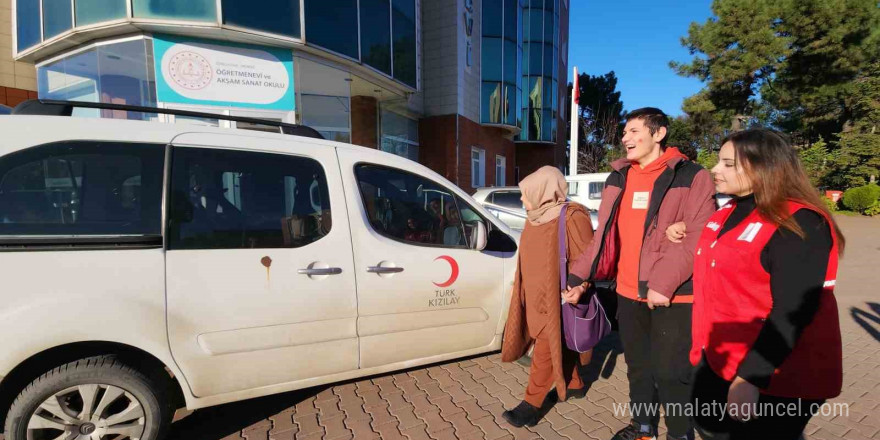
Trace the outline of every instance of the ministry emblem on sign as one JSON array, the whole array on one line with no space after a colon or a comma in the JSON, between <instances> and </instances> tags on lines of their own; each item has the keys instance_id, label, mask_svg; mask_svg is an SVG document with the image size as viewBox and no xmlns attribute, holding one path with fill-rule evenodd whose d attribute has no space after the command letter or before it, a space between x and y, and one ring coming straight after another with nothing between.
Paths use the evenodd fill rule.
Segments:
<instances>
[{"instance_id":1,"label":"ministry emblem on sign","mask_svg":"<svg viewBox=\"0 0 880 440\"><path fill-rule=\"evenodd\" d=\"M213 77L213 69L209 62L202 56L194 52L184 51L176 54L169 60L168 67L168 73L172 80L181 87L191 90L199 90L204 88L209 85Z\"/></svg>"}]
</instances>

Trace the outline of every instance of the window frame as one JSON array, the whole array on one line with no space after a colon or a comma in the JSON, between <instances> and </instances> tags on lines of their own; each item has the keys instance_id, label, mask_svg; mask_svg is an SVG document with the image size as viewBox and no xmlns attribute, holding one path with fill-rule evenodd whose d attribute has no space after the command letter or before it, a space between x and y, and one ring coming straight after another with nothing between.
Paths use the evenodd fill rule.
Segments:
<instances>
[{"instance_id":1,"label":"window frame","mask_svg":"<svg viewBox=\"0 0 880 440\"><path fill-rule=\"evenodd\" d=\"M491 203L500 207L508 209L524 209L521 203L518 207L513 207L502 204L495 200L495 197L502 194L518 194L517 200L518 199L522 198L522 194L520 190L501 190L497 191L492 191L492 198Z\"/></svg>"},{"instance_id":2,"label":"window frame","mask_svg":"<svg viewBox=\"0 0 880 440\"><path fill-rule=\"evenodd\" d=\"M495 159L495 174L495 187L501 187L506 186L506 158L504 155L500 155L496 154ZM500 165L501 173L499 173L499 159L500 161ZM501 178L499 184L499 174Z\"/></svg>"},{"instance_id":3,"label":"window frame","mask_svg":"<svg viewBox=\"0 0 880 440\"><path fill-rule=\"evenodd\" d=\"M605 181L594 181L588 183L587 196L589 200L601 200L601 195L604 190L605 186ZM601 189L598 191L599 197L593 197L594 192L592 190L593 185L601 185Z\"/></svg>"},{"instance_id":4,"label":"window frame","mask_svg":"<svg viewBox=\"0 0 880 440\"><path fill-rule=\"evenodd\" d=\"M486 226L487 232L497 227L484 216L473 206L464 200L464 198L444 185L426 176L421 175L395 167L371 162L361 161L355 163L352 168L359 196L360 207L362 215L367 219L366 224L369 229L384 238L403 244L410 246L431 248L438 249L455 249L472 250L470 240L466 233L463 234L466 244L462 245L454 246L432 243L411 242L388 234L382 231L377 230L373 225L367 209L367 202L359 181L358 169L365 166L406 174L423 180L445 190L452 197L457 209L461 212L461 207L458 203L463 203L466 207L475 213Z\"/></svg>"},{"instance_id":5,"label":"window frame","mask_svg":"<svg viewBox=\"0 0 880 440\"><path fill-rule=\"evenodd\" d=\"M168 145L154 142L131 142L108 140L91 141L85 140L61 140L31 146L0 156L0 163L17 154L26 154L40 148L66 145L71 146L79 144L93 145L98 144L105 145L161 148L159 184L159 188L157 212L159 233L98 233L34 234L0 235L0 252L17 251L71 251L94 250L141 249L162 248L164 235L165 215L166 174L168 170ZM10 171L33 161L29 160L10 167L0 167L0 171ZM41 161L53 156L44 156ZM141 166L147 167L148 163Z\"/></svg>"},{"instance_id":6,"label":"window frame","mask_svg":"<svg viewBox=\"0 0 880 440\"><path fill-rule=\"evenodd\" d=\"M482 188L486 186L485 182L486 166L486 150L475 146L471 146L471 186L474 188ZM474 176L474 166L477 165L478 176ZM475 153L478 154L478 158L473 157ZM479 181L477 181L476 177L479 177Z\"/></svg>"},{"instance_id":7,"label":"window frame","mask_svg":"<svg viewBox=\"0 0 880 440\"><path fill-rule=\"evenodd\" d=\"M302 249L315 244L331 234L333 230L332 220L333 216L333 206L329 190L329 178L326 167L318 160L307 155L293 154L245 149L227 148L216 146L177 146L170 149L170 153L167 157L166 184L165 194L166 198L164 225L165 247L166 251L231 251L249 249L292 250ZM321 195L322 199L326 197L327 204L331 219L331 226L323 236L301 246L278 246L268 247L264 246L250 247L245 246L233 247L201 247L181 246L181 241L178 237L172 244L172 236L173 232L172 221L176 219L173 207L174 200L174 169L173 164L175 157L175 151L180 152L181 150L220 153L244 154L248 155L259 156L264 160L267 156L292 160L300 160L311 161L321 171L325 187ZM241 230L246 231L246 227ZM227 197L228 202L232 203Z\"/></svg>"}]
</instances>

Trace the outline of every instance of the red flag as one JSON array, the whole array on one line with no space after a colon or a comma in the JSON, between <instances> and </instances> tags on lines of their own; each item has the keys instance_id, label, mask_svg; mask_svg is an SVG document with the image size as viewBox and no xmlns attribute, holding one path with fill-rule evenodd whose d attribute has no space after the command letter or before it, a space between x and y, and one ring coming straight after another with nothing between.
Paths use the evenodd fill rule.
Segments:
<instances>
[{"instance_id":1,"label":"red flag","mask_svg":"<svg viewBox=\"0 0 880 440\"><path fill-rule=\"evenodd\" d=\"M578 80L577 69L575 66L574 70L573 89L573 98L575 105L579 104L579 91Z\"/></svg>"}]
</instances>

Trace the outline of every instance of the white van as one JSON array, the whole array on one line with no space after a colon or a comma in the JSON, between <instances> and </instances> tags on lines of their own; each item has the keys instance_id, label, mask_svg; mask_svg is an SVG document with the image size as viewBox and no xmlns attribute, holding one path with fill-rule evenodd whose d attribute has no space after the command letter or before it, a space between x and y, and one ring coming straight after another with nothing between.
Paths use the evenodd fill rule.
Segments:
<instances>
[{"instance_id":1,"label":"white van","mask_svg":"<svg viewBox=\"0 0 880 440\"><path fill-rule=\"evenodd\" d=\"M598 211L601 201L601 195L607 179L611 173L590 173L588 174L581 174L573 176L566 176L566 180L569 185L569 198L580 203L591 210Z\"/></svg>"},{"instance_id":2,"label":"white van","mask_svg":"<svg viewBox=\"0 0 880 440\"><path fill-rule=\"evenodd\" d=\"M5 285L0 292L0 416L5 415L5 440L40 438L124 438L151 440L163 437L176 407L200 408L482 353L499 349L516 262L515 234L455 185L429 169L407 159L371 149L314 138L262 132L135 121L0 115L0 277Z\"/></svg>"}]
</instances>

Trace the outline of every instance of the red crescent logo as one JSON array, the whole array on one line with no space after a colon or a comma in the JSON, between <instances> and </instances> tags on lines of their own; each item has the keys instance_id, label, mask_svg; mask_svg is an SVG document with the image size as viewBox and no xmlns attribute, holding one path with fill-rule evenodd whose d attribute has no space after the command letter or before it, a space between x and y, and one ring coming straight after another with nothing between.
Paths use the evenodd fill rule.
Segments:
<instances>
[{"instance_id":1,"label":"red crescent logo","mask_svg":"<svg viewBox=\"0 0 880 440\"><path fill-rule=\"evenodd\" d=\"M444 260L449 263L451 269L451 273L450 278L446 281L442 283L433 283L435 286L443 288L451 286L457 279L459 275L459 267L457 262L452 257L448 256L440 256L433 261Z\"/></svg>"}]
</instances>

